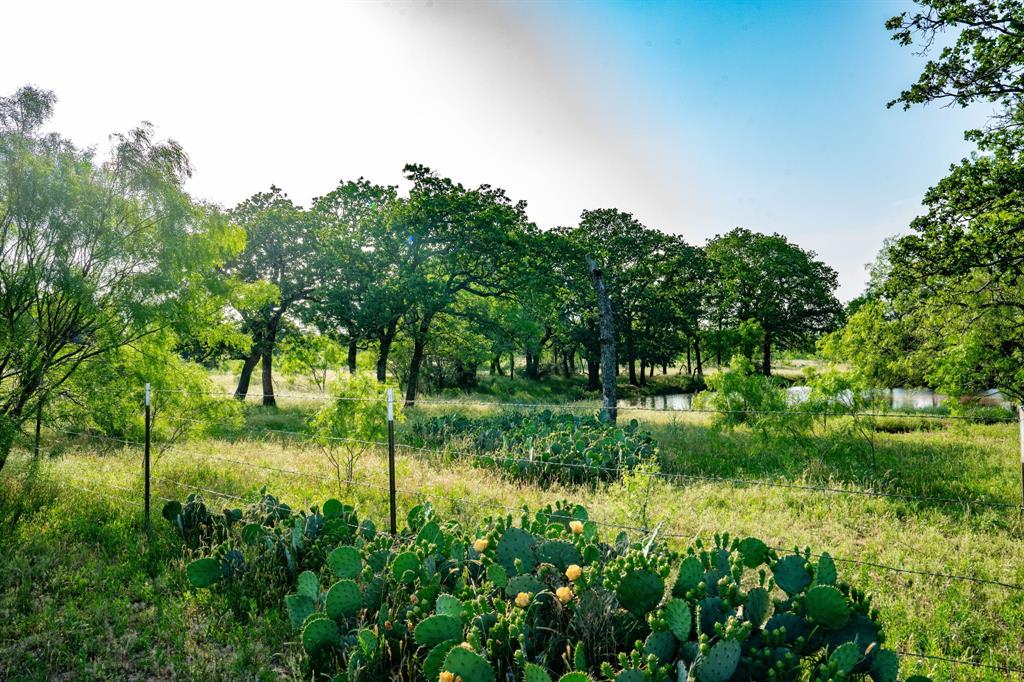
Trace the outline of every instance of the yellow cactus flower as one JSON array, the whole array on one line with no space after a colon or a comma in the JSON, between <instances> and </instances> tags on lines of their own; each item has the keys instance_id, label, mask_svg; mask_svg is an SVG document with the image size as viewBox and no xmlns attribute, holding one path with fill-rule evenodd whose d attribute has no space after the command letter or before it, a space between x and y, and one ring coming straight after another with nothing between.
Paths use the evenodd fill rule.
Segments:
<instances>
[{"instance_id":1,"label":"yellow cactus flower","mask_svg":"<svg viewBox=\"0 0 1024 682\"><path fill-rule=\"evenodd\" d=\"M530 593L524 592L520 592L516 597L515 601L516 605L521 608L525 608L529 605L531 598Z\"/></svg>"},{"instance_id":2,"label":"yellow cactus flower","mask_svg":"<svg viewBox=\"0 0 1024 682\"><path fill-rule=\"evenodd\" d=\"M463 641L459 646L464 649L470 651L474 650L473 649L472 645L470 643Z\"/></svg>"},{"instance_id":3,"label":"yellow cactus flower","mask_svg":"<svg viewBox=\"0 0 1024 682\"><path fill-rule=\"evenodd\" d=\"M571 531L575 534L582 534L584 530L584 525L581 521L573 520L569 524Z\"/></svg>"},{"instance_id":4,"label":"yellow cactus flower","mask_svg":"<svg viewBox=\"0 0 1024 682\"><path fill-rule=\"evenodd\" d=\"M488 540L485 538L481 538L474 541L473 546L474 550L478 553L481 554L488 548L489 544Z\"/></svg>"},{"instance_id":5,"label":"yellow cactus flower","mask_svg":"<svg viewBox=\"0 0 1024 682\"><path fill-rule=\"evenodd\" d=\"M567 603L572 600L574 596L571 588L567 586L561 586L556 591L556 595L559 600L563 603Z\"/></svg>"},{"instance_id":6,"label":"yellow cactus flower","mask_svg":"<svg viewBox=\"0 0 1024 682\"><path fill-rule=\"evenodd\" d=\"M438 682L454 682L455 678L454 674L448 671L442 671L439 676Z\"/></svg>"},{"instance_id":7,"label":"yellow cactus flower","mask_svg":"<svg viewBox=\"0 0 1024 682\"><path fill-rule=\"evenodd\" d=\"M582 573L582 568L578 565L572 564L567 567L565 573L566 577L571 581L575 581L580 577Z\"/></svg>"}]
</instances>

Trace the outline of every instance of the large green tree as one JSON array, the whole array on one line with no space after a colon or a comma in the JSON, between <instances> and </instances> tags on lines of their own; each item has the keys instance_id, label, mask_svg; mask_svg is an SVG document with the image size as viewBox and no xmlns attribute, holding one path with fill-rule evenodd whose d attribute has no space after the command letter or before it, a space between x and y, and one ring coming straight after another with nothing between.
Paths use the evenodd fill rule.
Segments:
<instances>
[{"instance_id":1,"label":"large green tree","mask_svg":"<svg viewBox=\"0 0 1024 682\"><path fill-rule=\"evenodd\" d=\"M979 102L995 105L993 115L985 129L968 131L968 137L978 142L983 154L975 154L952 167L949 174L925 194L926 213L913 221L912 231L887 247L888 262L880 320L899 326L912 341L910 353L928 382L958 394L995 386L1018 400L1024 399L1024 161L1021 134L1024 114L1024 7L1020 2L992 2L976 0L933 0L919 3L920 10L892 18L887 25L899 43L919 46L929 58L918 80L893 101L907 106L943 102L966 106ZM936 52L933 47L941 33L945 46Z\"/></svg>"},{"instance_id":2,"label":"large green tree","mask_svg":"<svg viewBox=\"0 0 1024 682\"><path fill-rule=\"evenodd\" d=\"M833 329L841 314L841 307L834 294L837 284L837 273L818 259L813 252L802 249L779 234L765 235L742 228L737 228L709 241L705 248L713 279L712 288L716 309L712 314L716 322L735 328L745 321L757 321L763 333L761 340L761 372L770 376L773 350L779 348L805 348L820 335Z\"/></svg>"},{"instance_id":3,"label":"large green tree","mask_svg":"<svg viewBox=\"0 0 1024 682\"><path fill-rule=\"evenodd\" d=\"M156 141L149 125L112 137L111 157L102 161L56 134L40 130L51 115L56 98L49 92L26 86L10 97L0 98L0 469L5 463L16 432L42 402L55 395L87 363L161 330L173 327L196 335L219 325L224 299L210 300L226 292L216 270L243 247L245 236L214 209L193 203L181 187L190 170L187 156L177 143Z\"/></svg>"},{"instance_id":4,"label":"large green tree","mask_svg":"<svg viewBox=\"0 0 1024 682\"><path fill-rule=\"evenodd\" d=\"M518 277L527 261L529 242L528 235L536 230L526 217L526 202L513 202L503 190L487 185L469 189L420 165L408 165L405 170L407 178L412 184L402 222L409 240L414 273L407 282L410 304L403 317L404 330L413 344L406 384L406 403L411 404L416 400L420 372L433 324L438 317L453 311L460 298L466 295L488 297L509 296L515 289Z\"/></svg>"},{"instance_id":5,"label":"large green tree","mask_svg":"<svg viewBox=\"0 0 1024 682\"><path fill-rule=\"evenodd\" d=\"M258 363L262 365L262 403L268 406L276 405L272 369L275 347L287 315L298 304L312 297L317 291L322 270L318 266L317 258L320 251L317 232L309 214L296 205L276 186L266 192L257 193L230 211L231 219L245 230L247 237L246 247L226 268L228 273L242 282L266 285L262 301L250 295L238 309L243 329L251 338L251 343L243 358L243 365L234 396L243 401L248 393L252 373Z\"/></svg>"}]
</instances>

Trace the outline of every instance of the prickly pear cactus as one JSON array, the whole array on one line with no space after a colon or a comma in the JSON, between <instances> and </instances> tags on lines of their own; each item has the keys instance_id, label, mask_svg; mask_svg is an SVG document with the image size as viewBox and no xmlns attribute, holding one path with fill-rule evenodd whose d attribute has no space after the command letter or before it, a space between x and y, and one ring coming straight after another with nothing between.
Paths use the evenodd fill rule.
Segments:
<instances>
[{"instance_id":1,"label":"prickly pear cactus","mask_svg":"<svg viewBox=\"0 0 1024 682\"><path fill-rule=\"evenodd\" d=\"M510 576L527 573L533 570L537 563L537 557L534 548L537 539L530 533L515 527L508 527L498 542L496 552L498 561Z\"/></svg>"},{"instance_id":2,"label":"prickly pear cactus","mask_svg":"<svg viewBox=\"0 0 1024 682\"><path fill-rule=\"evenodd\" d=\"M741 650L740 642L733 640L721 640L710 648L707 654L700 654L691 669L691 676L696 678L700 682L725 682L731 679L736 670L740 660Z\"/></svg>"},{"instance_id":3,"label":"prickly pear cactus","mask_svg":"<svg viewBox=\"0 0 1024 682\"><path fill-rule=\"evenodd\" d=\"M461 646L456 646L448 654L442 666L442 670L461 678L465 682L494 682L495 674L489 663L480 655Z\"/></svg>"},{"instance_id":4,"label":"prickly pear cactus","mask_svg":"<svg viewBox=\"0 0 1024 682\"><path fill-rule=\"evenodd\" d=\"M628 572L622 579L616 591L619 602L626 610L639 617L643 617L660 603L665 591L664 581L659 574L647 569L639 569Z\"/></svg>"}]
</instances>

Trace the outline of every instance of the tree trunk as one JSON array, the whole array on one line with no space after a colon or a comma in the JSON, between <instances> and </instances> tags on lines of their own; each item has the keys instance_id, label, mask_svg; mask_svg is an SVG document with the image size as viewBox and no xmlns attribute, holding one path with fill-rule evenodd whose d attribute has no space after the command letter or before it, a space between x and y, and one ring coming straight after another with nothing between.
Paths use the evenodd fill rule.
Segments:
<instances>
[{"instance_id":1,"label":"tree trunk","mask_svg":"<svg viewBox=\"0 0 1024 682\"><path fill-rule=\"evenodd\" d=\"M414 347L409 372L405 403L405 407L414 407L418 386L418 381L427 339L427 335L432 319L432 315L426 315L420 321L414 334Z\"/></svg>"},{"instance_id":2,"label":"tree trunk","mask_svg":"<svg viewBox=\"0 0 1024 682\"><path fill-rule=\"evenodd\" d=\"M515 357L514 352L509 352L509 375L510 379L515 379Z\"/></svg>"},{"instance_id":3,"label":"tree trunk","mask_svg":"<svg viewBox=\"0 0 1024 682\"><path fill-rule=\"evenodd\" d=\"M262 354L262 387L263 391L262 400L263 405L269 407L276 407L276 400L274 395L273 376L272 378L273 355L272 350L266 348Z\"/></svg>"},{"instance_id":4,"label":"tree trunk","mask_svg":"<svg viewBox=\"0 0 1024 682\"><path fill-rule=\"evenodd\" d=\"M588 376L587 391L595 391L601 389L600 378L600 365L598 361L587 357L587 368Z\"/></svg>"},{"instance_id":5,"label":"tree trunk","mask_svg":"<svg viewBox=\"0 0 1024 682\"><path fill-rule=\"evenodd\" d=\"M668 374L668 363L663 361L662 366L662 372L663 376Z\"/></svg>"},{"instance_id":6,"label":"tree trunk","mask_svg":"<svg viewBox=\"0 0 1024 682\"><path fill-rule=\"evenodd\" d=\"M248 392L252 374L256 366L260 359L260 354L259 350L253 350L250 354L244 361L236 390L234 396L238 401L244 401Z\"/></svg>"},{"instance_id":7,"label":"tree trunk","mask_svg":"<svg viewBox=\"0 0 1024 682\"><path fill-rule=\"evenodd\" d=\"M631 354L628 360L628 374L629 384L635 386L639 384L636 371L636 363L635 359Z\"/></svg>"},{"instance_id":8,"label":"tree trunk","mask_svg":"<svg viewBox=\"0 0 1024 682\"><path fill-rule=\"evenodd\" d=\"M692 376L692 365L691 340L687 339L686 362L686 366L688 375Z\"/></svg>"},{"instance_id":9,"label":"tree trunk","mask_svg":"<svg viewBox=\"0 0 1024 682\"><path fill-rule=\"evenodd\" d=\"M769 377L771 376L771 340L768 334L765 332L763 339L763 345L762 349L763 351L762 372L764 376Z\"/></svg>"},{"instance_id":10,"label":"tree trunk","mask_svg":"<svg viewBox=\"0 0 1024 682\"><path fill-rule=\"evenodd\" d=\"M639 384L641 386L646 386L647 382L647 362L646 358L641 359L640 367Z\"/></svg>"},{"instance_id":11,"label":"tree trunk","mask_svg":"<svg viewBox=\"0 0 1024 682\"><path fill-rule=\"evenodd\" d=\"M700 339L697 335L694 339L694 351L696 367L696 376L703 376L702 358L700 344Z\"/></svg>"},{"instance_id":12,"label":"tree trunk","mask_svg":"<svg viewBox=\"0 0 1024 682\"><path fill-rule=\"evenodd\" d=\"M595 290L600 317L601 372L603 399L603 415L608 421L615 423L617 416L617 403L615 373L617 369L613 312L610 299L603 278L603 274L592 257L587 255L588 270Z\"/></svg>"},{"instance_id":13,"label":"tree trunk","mask_svg":"<svg viewBox=\"0 0 1024 682\"><path fill-rule=\"evenodd\" d=\"M561 355L561 359L563 374L564 377L568 379L571 376L569 366L569 362L568 353L563 351L560 355Z\"/></svg>"},{"instance_id":14,"label":"tree trunk","mask_svg":"<svg viewBox=\"0 0 1024 682\"><path fill-rule=\"evenodd\" d=\"M357 341L353 339L350 340L348 345L347 366L350 375L354 375L357 370L356 364L357 360Z\"/></svg>"},{"instance_id":15,"label":"tree trunk","mask_svg":"<svg viewBox=\"0 0 1024 682\"><path fill-rule=\"evenodd\" d=\"M392 320L387 327L381 329L379 335L379 352L376 367L376 377L378 382L383 383L386 381L387 369L387 362L390 350L397 328L397 320Z\"/></svg>"}]
</instances>

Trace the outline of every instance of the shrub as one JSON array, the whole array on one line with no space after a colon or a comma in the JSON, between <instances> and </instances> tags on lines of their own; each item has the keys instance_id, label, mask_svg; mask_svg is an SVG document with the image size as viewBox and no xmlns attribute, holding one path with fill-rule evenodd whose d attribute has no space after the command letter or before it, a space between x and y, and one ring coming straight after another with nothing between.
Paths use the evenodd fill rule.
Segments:
<instances>
[{"instance_id":1,"label":"shrub","mask_svg":"<svg viewBox=\"0 0 1024 682\"><path fill-rule=\"evenodd\" d=\"M473 530L440 518L428 503L410 510L406 527L396 539L367 532L354 534L330 550L322 567L299 572L285 601L290 623L306 653L311 675L355 682L378 680L548 681L627 680L830 680L849 679L898 680L899 658L884 646L885 636L868 596L840 580L834 562L826 553L813 558L809 550L780 553L756 539L717 534L708 545L699 540L678 553L653 534L637 541L622 533L606 539L583 507L560 503L529 514L489 517ZM190 570L203 582L207 574L221 581L213 562ZM324 508L341 509L341 504L330 500Z\"/></svg>"},{"instance_id":2,"label":"shrub","mask_svg":"<svg viewBox=\"0 0 1024 682\"><path fill-rule=\"evenodd\" d=\"M618 426L594 416L559 413L546 410L538 413L506 412L493 416L471 419L461 415L436 417L418 422L413 427L413 435L434 446L463 448L475 464L496 468L513 479L534 482L544 485L555 483L590 483L615 479L620 473L656 457L656 443L650 434L640 429L638 422L634 419L624 426Z\"/></svg>"},{"instance_id":3,"label":"shrub","mask_svg":"<svg viewBox=\"0 0 1024 682\"><path fill-rule=\"evenodd\" d=\"M318 445L335 469L339 490L344 482L348 485L352 484L355 465L365 452L375 444L385 442L387 435L387 423L386 386L367 373L363 373L341 378L331 386L336 398L325 405L311 417L309 425L313 434L312 441ZM396 421L401 421L403 417L401 400L395 400L394 415Z\"/></svg>"}]
</instances>

